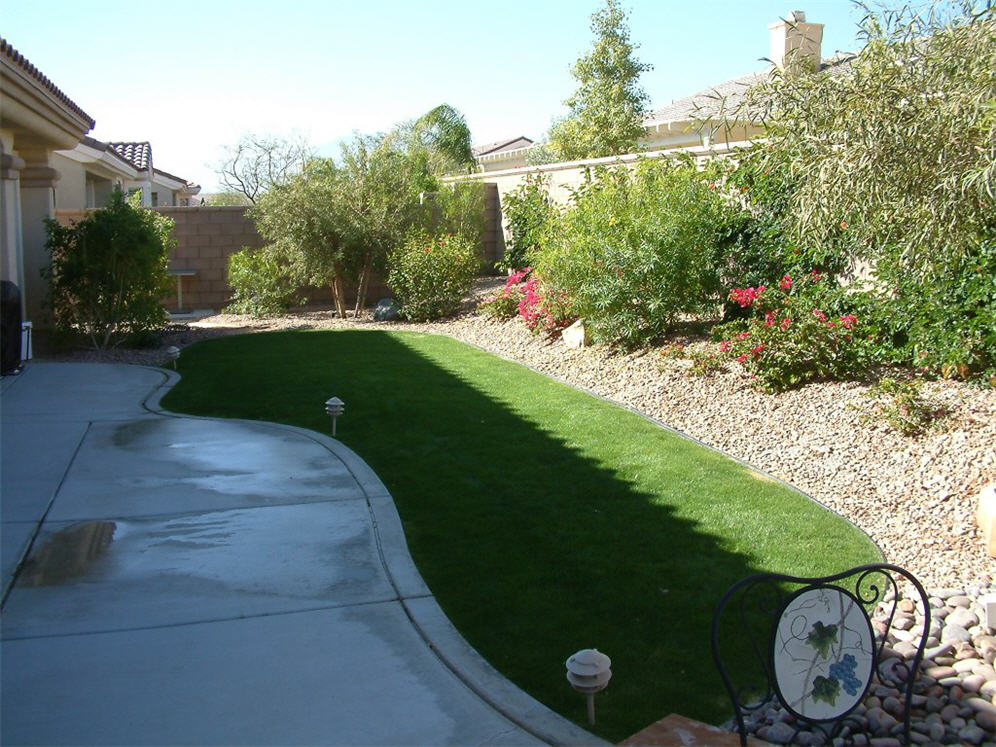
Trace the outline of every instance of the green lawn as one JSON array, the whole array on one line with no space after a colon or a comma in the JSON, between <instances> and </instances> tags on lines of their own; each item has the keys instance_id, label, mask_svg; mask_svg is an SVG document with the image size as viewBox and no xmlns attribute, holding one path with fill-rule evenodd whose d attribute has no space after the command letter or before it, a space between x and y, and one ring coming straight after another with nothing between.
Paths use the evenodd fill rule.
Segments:
<instances>
[{"instance_id":1,"label":"green lawn","mask_svg":"<svg viewBox=\"0 0 996 747\"><path fill-rule=\"evenodd\" d=\"M564 660L578 648L597 647L612 657L614 677L609 689L598 697L598 734L615 742L673 711L714 723L729 717L730 709L709 654L709 626L714 606L726 588L741 577L761 570L818 576L882 558L866 535L798 493L625 410L516 365L442 336L364 331L292 331L217 339L185 348L178 366L183 379L162 402L166 408L193 414L277 421L329 433L323 402L335 394L347 403L337 435L375 469L395 498L414 560L447 615L472 645L506 676L556 711L586 727L584 699L566 683ZM736 427L736 416L717 404L716 416Z\"/></svg>"}]
</instances>

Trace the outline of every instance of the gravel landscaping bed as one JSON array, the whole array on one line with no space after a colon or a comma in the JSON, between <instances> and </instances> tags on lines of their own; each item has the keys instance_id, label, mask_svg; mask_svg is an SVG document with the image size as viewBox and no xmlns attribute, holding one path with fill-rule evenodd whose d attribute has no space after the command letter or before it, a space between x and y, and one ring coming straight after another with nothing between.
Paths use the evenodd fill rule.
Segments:
<instances>
[{"instance_id":1,"label":"gravel landscaping bed","mask_svg":"<svg viewBox=\"0 0 996 747\"><path fill-rule=\"evenodd\" d=\"M448 335L629 407L791 483L861 527L878 543L889 561L909 569L928 587L988 587L996 573L996 560L987 556L974 516L981 487L996 481L996 391L950 381L926 382L922 388L933 406L942 407L948 414L928 432L916 438L904 437L880 419L869 418L868 386L857 383L822 383L774 396L755 391L736 363L707 378L689 374L687 360L663 356L656 350L617 354L603 346L570 350L561 341L533 335L518 321L494 321L472 314L473 304L502 281L493 278L479 284L464 313L451 320L430 324L376 323L369 318L336 320L329 311L303 311L284 317L259 320L221 313L169 332L158 349L71 352L57 357L78 360L106 360L163 365L165 345L183 346L207 337L254 331L285 329L329 329L347 327L414 330Z\"/></svg>"}]
</instances>

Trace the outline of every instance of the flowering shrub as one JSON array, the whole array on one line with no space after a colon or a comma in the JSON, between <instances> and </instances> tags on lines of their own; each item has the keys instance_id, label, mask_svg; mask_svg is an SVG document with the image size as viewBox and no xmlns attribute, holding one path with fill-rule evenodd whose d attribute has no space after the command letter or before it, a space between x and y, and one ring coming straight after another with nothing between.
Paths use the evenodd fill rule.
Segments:
<instances>
[{"instance_id":1,"label":"flowering shrub","mask_svg":"<svg viewBox=\"0 0 996 747\"><path fill-rule=\"evenodd\" d=\"M518 306L518 314L524 321L528 329L534 332L544 331L551 332L567 326L576 318L571 316L568 297L564 292L555 290L542 282L539 276L534 274L523 284L523 293Z\"/></svg>"},{"instance_id":2,"label":"flowering shrub","mask_svg":"<svg viewBox=\"0 0 996 747\"><path fill-rule=\"evenodd\" d=\"M464 296L469 290L480 267L480 261L471 242L465 238L448 234L436 237L417 232L409 235L403 246L393 252L389 258L388 284L396 294L401 305L401 315L412 321L431 321L453 313L457 310Z\"/></svg>"},{"instance_id":3,"label":"flowering shrub","mask_svg":"<svg viewBox=\"0 0 996 747\"><path fill-rule=\"evenodd\" d=\"M524 280L532 270L528 267L509 275L504 288L496 294L480 304L479 311L487 317L495 319L509 319L516 316L519 312L520 303L524 297Z\"/></svg>"},{"instance_id":4,"label":"flowering shrub","mask_svg":"<svg viewBox=\"0 0 996 747\"><path fill-rule=\"evenodd\" d=\"M841 290L814 272L796 280L785 274L777 288L762 286L758 288L732 289L730 299L754 312L747 320L722 325L716 329L726 338L719 343L718 352L742 364L761 388L770 391L783 391L815 380L848 378L865 370L870 363L868 334L858 317L846 310L847 298Z\"/></svg>"}]
</instances>

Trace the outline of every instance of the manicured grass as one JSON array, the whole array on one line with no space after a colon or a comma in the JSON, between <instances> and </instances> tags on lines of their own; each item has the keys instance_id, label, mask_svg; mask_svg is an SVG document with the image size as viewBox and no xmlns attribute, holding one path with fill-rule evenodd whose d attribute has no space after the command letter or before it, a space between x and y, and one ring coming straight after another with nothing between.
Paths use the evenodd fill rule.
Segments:
<instances>
[{"instance_id":1,"label":"manicured grass","mask_svg":"<svg viewBox=\"0 0 996 747\"><path fill-rule=\"evenodd\" d=\"M450 339L431 335L361 331L295 331L242 336L202 342L185 350L178 366L183 380L163 401L166 408L194 414L276 421L329 432L323 401L335 394L347 403L337 434L378 473L396 500L414 560L445 612L468 641L500 671L551 708L586 727L584 699L566 683L564 660L579 648L595 647L612 657L614 677L608 691L598 696L598 734L615 742L673 711L714 723L729 717L730 709L709 654L709 626L715 604L729 584L760 569L817 576L881 558L865 534L798 493L626 410ZM716 415L737 428L735 415L717 405Z\"/></svg>"}]
</instances>

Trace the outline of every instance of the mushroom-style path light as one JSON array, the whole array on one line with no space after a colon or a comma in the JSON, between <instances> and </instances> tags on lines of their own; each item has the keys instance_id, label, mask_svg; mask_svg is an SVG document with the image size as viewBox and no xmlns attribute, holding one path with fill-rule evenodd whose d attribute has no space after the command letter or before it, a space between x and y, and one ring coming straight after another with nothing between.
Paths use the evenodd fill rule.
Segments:
<instances>
[{"instance_id":1,"label":"mushroom-style path light","mask_svg":"<svg viewBox=\"0 0 996 747\"><path fill-rule=\"evenodd\" d=\"M587 698L588 718L590 724L595 725L594 694L604 689L607 685L612 676L610 658L596 649L586 649L577 652L567 659L566 663L567 671L567 679L574 689L585 694Z\"/></svg>"},{"instance_id":2,"label":"mushroom-style path light","mask_svg":"<svg viewBox=\"0 0 996 747\"><path fill-rule=\"evenodd\" d=\"M332 434L334 438L336 435L336 423L337 417L343 414L344 410L344 404L342 400L337 397L332 397L326 401L325 405L326 405L325 409L332 419Z\"/></svg>"},{"instance_id":3,"label":"mushroom-style path light","mask_svg":"<svg viewBox=\"0 0 996 747\"><path fill-rule=\"evenodd\" d=\"M180 356L180 349L175 346L168 346L165 351L167 357L172 363L174 370L176 369L176 362Z\"/></svg>"}]
</instances>

